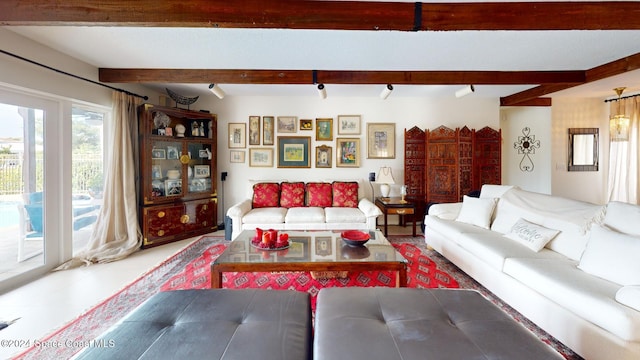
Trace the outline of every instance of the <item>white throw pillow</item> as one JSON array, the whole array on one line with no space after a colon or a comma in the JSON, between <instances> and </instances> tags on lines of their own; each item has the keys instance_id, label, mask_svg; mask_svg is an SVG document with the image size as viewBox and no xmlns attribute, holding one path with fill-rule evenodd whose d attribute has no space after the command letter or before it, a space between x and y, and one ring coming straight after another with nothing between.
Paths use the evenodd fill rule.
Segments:
<instances>
[{"instance_id":1,"label":"white throw pillow","mask_svg":"<svg viewBox=\"0 0 640 360\"><path fill-rule=\"evenodd\" d=\"M640 237L636 237L617 232L605 227L593 224L591 231L591 237L579 263L578 268L588 273L624 286L629 285L640 285L640 244Z\"/></svg>"},{"instance_id":2,"label":"white throw pillow","mask_svg":"<svg viewBox=\"0 0 640 360\"><path fill-rule=\"evenodd\" d=\"M632 308L640 312L640 285L636 286L625 286L618 290L615 296L616 301L622 304Z\"/></svg>"},{"instance_id":3,"label":"white throw pillow","mask_svg":"<svg viewBox=\"0 0 640 360\"><path fill-rule=\"evenodd\" d=\"M478 226L484 228L489 229L493 213L497 202L497 198L477 198L464 195L462 207L456 219L456 221L462 222Z\"/></svg>"},{"instance_id":4,"label":"white throw pillow","mask_svg":"<svg viewBox=\"0 0 640 360\"><path fill-rule=\"evenodd\" d=\"M616 231L627 234L638 236L640 236L640 226L638 225L640 222L640 206L637 205L614 201L609 203L606 208L606 214L604 220L604 224L608 227Z\"/></svg>"},{"instance_id":5,"label":"white throw pillow","mask_svg":"<svg viewBox=\"0 0 640 360\"><path fill-rule=\"evenodd\" d=\"M525 220L520 218L512 227L509 233L502 235L505 237L515 241L523 245L536 252L538 252L559 233L559 230L550 229L534 223Z\"/></svg>"}]
</instances>

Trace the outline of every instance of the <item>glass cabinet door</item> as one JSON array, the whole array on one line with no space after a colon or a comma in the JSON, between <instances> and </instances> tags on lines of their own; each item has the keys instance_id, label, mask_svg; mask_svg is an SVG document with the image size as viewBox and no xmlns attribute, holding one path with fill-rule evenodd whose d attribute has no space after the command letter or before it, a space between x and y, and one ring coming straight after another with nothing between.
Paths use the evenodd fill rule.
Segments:
<instances>
[{"instance_id":1,"label":"glass cabinet door","mask_svg":"<svg viewBox=\"0 0 640 360\"><path fill-rule=\"evenodd\" d=\"M188 185L186 190L188 195L199 193L212 193L212 175L215 171L212 167L212 158L216 156L216 154L212 152L211 144L195 142L189 142L187 145L187 149L190 160L189 160L187 172L188 172Z\"/></svg>"},{"instance_id":2,"label":"glass cabinet door","mask_svg":"<svg viewBox=\"0 0 640 360\"><path fill-rule=\"evenodd\" d=\"M156 199L183 195L182 183L184 167L180 159L183 154L183 150L182 143L178 142L164 141L153 141L153 145L151 153L151 190L150 199Z\"/></svg>"}]
</instances>

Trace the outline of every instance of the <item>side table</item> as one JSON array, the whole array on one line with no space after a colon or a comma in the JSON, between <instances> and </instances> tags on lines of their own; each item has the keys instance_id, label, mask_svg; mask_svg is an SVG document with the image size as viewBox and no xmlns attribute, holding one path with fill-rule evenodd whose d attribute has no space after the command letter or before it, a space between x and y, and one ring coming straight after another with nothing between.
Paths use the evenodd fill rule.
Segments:
<instances>
[{"instance_id":1,"label":"side table","mask_svg":"<svg viewBox=\"0 0 640 360\"><path fill-rule=\"evenodd\" d=\"M406 200L403 203L401 197L390 197L386 198L380 197L375 198L375 203L384 214L384 235L388 237L388 215L399 215L401 219L401 224L406 226L404 215L411 215L413 227L413 236L416 237L416 229L415 206L413 202Z\"/></svg>"}]
</instances>

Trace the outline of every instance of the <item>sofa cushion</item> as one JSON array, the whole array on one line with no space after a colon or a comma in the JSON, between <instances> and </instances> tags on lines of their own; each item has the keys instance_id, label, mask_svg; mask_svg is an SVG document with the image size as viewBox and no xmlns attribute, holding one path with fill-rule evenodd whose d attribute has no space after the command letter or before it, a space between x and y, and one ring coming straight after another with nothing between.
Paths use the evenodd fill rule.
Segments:
<instances>
[{"instance_id":1,"label":"sofa cushion","mask_svg":"<svg viewBox=\"0 0 640 360\"><path fill-rule=\"evenodd\" d=\"M530 192L514 188L503 194L496 208L495 218L490 229L504 234L508 233L516 222L521 218L551 229L560 230L559 234L545 246L548 248L575 260L579 260L588 240L588 228L602 215L604 207L580 201L543 194Z\"/></svg>"},{"instance_id":2,"label":"sofa cushion","mask_svg":"<svg viewBox=\"0 0 640 360\"><path fill-rule=\"evenodd\" d=\"M280 194L280 206L287 208L297 207L301 207L305 206L305 184L302 182L284 182L280 184L281 189Z\"/></svg>"},{"instance_id":3,"label":"sofa cushion","mask_svg":"<svg viewBox=\"0 0 640 360\"><path fill-rule=\"evenodd\" d=\"M640 285L640 238L617 232L599 225L593 225L591 232L591 237L578 267L585 272L622 285Z\"/></svg>"},{"instance_id":4,"label":"sofa cushion","mask_svg":"<svg viewBox=\"0 0 640 360\"><path fill-rule=\"evenodd\" d=\"M496 205L497 199L495 198L476 198L465 195L464 194L462 207L456 219L456 221L462 222L478 226L489 230L491 223L491 219Z\"/></svg>"},{"instance_id":5,"label":"sofa cushion","mask_svg":"<svg viewBox=\"0 0 640 360\"><path fill-rule=\"evenodd\" d=\"M480 198L499 198L505 193L513 188L517 188L516 186L510 185L500 185L484 184L481 189Z\"/></svg>"},{"instance_id":6,"label":"sofa cushion","mask_svg":"<svg viewBox=\"0 0 640 360\"><path fill-rule=\"evenodd\" d=\"M439 218L435 216L430 215L425 217L425 232L428 234L431 230L439 233L455 243L458 243L459 236L464 233L470 233L474 234L483 233L490 233L490 231L477 226L457 221Z\"/></svg>"},{"instance_id":7,"label":"sofa cushion","mask_svg":"<svg viewBox=\"0 0 640 360\"><path fill-rule=\"evenodd\" d=\"M515 241L523 245L536 252L539 251L560 232L557 230L549 229L544 227L527 221L523 219L519 219L508 234L503 235L507 238Z\"/></svg>"},{"instance_id":8,"label":"sofa cushion","mask_svg":"<svg viewBox=\"0 0 640 360\"><path fill-rule=\"evenodd\" d=\"M640 312L640 285L634 285L632 286L625 286L619 289L616 293L615 297L616 301L622 304L632 308Z\"/></svg>"},{"instance_id":9,"label":"sofa cushion","mask_svg":"<svg viewBox=\"0 0 640 360\"><path fill-rule=\"evenodd\" d=\"M257 208L252 210L242 217L242 224L273 224L284 223L287 212L287 208L275 207L269 207L267 208Z\"/></svg>"},{"instance_id":10,"label":"sofa cushion","mask_svg":"<svg viewBox=\"0 0 640 360\"><path fill-rule=\"evenodd\" d=\"M566 258L560 254L547 249L544 249L537 253L532 251L528 248L514 241L507 239L499 234L487 230L482 233L464 233L460 235L457 241L458 245L473 254L493 268L497 270L502 271L505 261L509 258L514 257L549 258L562 260Z\"/></svg>"},{"instance_id":11,"label":"sofa cushion","mask_svg":"<svg viewBox=\"0 0 640 360\"><path fill-rule=\"evenodd\" d=\"M343 207L328 207L324 209L326 222L329 223L366 223L366 218L363 212L357 208Z\"/></svg>"},{"instance_id":12,"label":"sofa cushion","mask_svg":"<svg viewBox=\"0 0 640 360\"><path fill-rule=\"evenodd\" d=\"M289 224L300 223L325 223L325 212L323 208L317 207L295 207L288 210L285 218L285 222Z\"/></svg>"},{"instance_id":13,"label":"sofa cushion","mask_svg":"<svg viewBox=\"0 0 640 360\"><path fill-rule=\"evenodd\" d=\"M604 224L614 230L623 233L638 236L640 236L640 226L637 225L640 223L640 206L637 205L614 201L609 203L606 207L606 211L604 219Z\"/></svg>"},{"instance_id":14,"label":"sofa cushion","mask_svg":"<svg viewBox=\"0 0 640 360\"><path fill-rule=\"evenodd\" d=\"M253 186L253 191L252 206L253 208L274 207L278 207L280 204L280 184L276 183L258 183Z\"/></svg>"},{"instance_id":15,"label":"sofa cushion","mask_svg":"<svg viewBox=\"0 0 640 360\"><path fill-rule=\"evenodd\" d=\"M354 208L358 206L358 182L339 182L337 181L332 183L332 197L333 201L332 206L337 207L354 207Z\"/></svg>"},{"instance_id":16,"label":"sofa cushion","mask_svg":"<svg viewBox=\"0 0 640 360\"><path fill-rule=\"evenodd\" d=\"M568 259L564 261L546 259L526 258L510 258L505 261L504 272L550 300L588 321L593 323L627 341L640 341L640 312L634 310L615 301L615 294L620 289L620 285L588 274L578 269L575 261Z\"/></svg>"},{"instance_id":17,"label":"sofa cushion","mask_svg":"<svg viewBox=\"0 0 640 360\"><path fill-rule=\"evenodd\" d=\"M306 186L306 200L307 206L314 207L328 207L332 206L332 186L330 183L318 182L309 182Z\"/></svg>"}]
</instances>

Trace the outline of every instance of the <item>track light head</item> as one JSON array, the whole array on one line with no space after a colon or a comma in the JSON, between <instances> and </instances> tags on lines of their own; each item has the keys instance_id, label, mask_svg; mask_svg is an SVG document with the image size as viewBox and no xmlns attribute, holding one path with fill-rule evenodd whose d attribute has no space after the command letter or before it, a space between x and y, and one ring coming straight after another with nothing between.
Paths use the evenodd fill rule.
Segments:
<instances>
[{"instance_id":1,"label":"track light head","mask_svg":"<svg viewBox=\"0 0 640 360\"><path fill-rule=\"evenodd\" d=\"M212 84L209 85L209 90L220 99L222 99L224 98L226 94L225 93L219 86L212 83Z\"/></svg>"},{"instance_id":2,"label":"track light head","mask_svg":"<svg viewBox=\"0 0 640 360\"><path fill-rule=\"evenodd\" d=\"M326 90L324 84L318 84L317 86L317 90L319 95L321 99L326 99L327 95Z\"/></svg>"},{"instance_id":3,"label":"track light head","mask_svg":"<svg viewBox=\"0 0 640 360\"><path fill-rule=\"evenodd\" d=\"M458 98L465 96L474 92L475 90L474 86L472 85L468 85L463 88L456 91L455 96Z\"/></svg>"},{"instance_id":4,"label":"track light head","mask_svg":"<svg viewBox=\"0 0 640 360\"><path fill-rule=\"evenodd\" d=\"M393 85L389 84L388 83L380 94L380 98L384 100L388 98L389 94L390 95L394 88L393 89Z\"/></svg>"}]
</instances>

